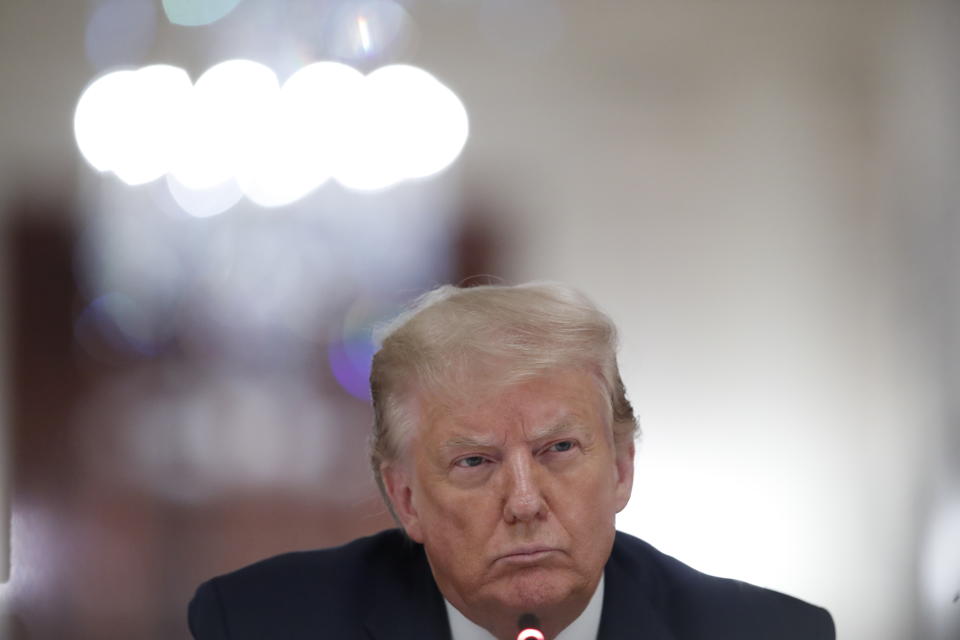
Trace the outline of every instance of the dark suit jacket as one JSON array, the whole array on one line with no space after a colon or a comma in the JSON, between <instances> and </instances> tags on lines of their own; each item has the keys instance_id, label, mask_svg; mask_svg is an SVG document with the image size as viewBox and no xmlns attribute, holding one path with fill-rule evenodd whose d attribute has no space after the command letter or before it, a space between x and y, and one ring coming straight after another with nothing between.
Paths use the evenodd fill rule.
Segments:
<instances>
[{"instance_id":1,"label":"dark suit jacket","mask_svg":"<svg viewBox=\"0 0 960 640\"><path fill-rule=\"evenodd\" d=\"M272 558L202 584L189 606L189 625L195 640L290 640L326 638L376 640L451 640L445 608L421 545L410 542L399 530L389 530L333 549L290 553ZM638 539L618 531L610 559L605 568L605 588L599 635L601 640L831 640L836 636L829 612L785 595L736 581L707 576L662 553Z\"/></svg>"}]
</instances>

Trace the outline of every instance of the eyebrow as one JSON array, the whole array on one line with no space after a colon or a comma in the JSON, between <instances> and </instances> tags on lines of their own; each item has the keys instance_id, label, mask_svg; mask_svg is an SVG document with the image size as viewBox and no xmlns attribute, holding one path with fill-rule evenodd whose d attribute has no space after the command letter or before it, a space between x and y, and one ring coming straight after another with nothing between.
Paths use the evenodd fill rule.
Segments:
<instances>
[{"instance_id":1,"label":"eyebrow","mask_svg":"<svg viewBox=\"0 0 960 640\"><path fill-rule=\"evenodd\" d=\"M560 435L565 435L571 433L582 433L584 430L581 421L576 416L568 414L564 416L556 422L540 430L534 432L530 441L538 441L550 439Z\"/></svg>"},{"instance_id":2,"label":"eyebrow","mask_svg":"<svg viewBox=\"0 0 960 640\"><path fill-rule=\"evenodd\" d=\"M583 432L579 419L572 415L565 415L558 421L544 428L534 431L529 441L534 442L548 439L572 432ZM452 449L477 448L491 448L496 446L496 441L494 437L475 436L460 434L455 434L445 441L440 447L445 450Z\"/></svg>"},{"instance_id":3,"label":"eyebrow","mask_svg":"<svg viewBox=\"0 0 960 640\"><path fill-rule=\"evenodd\" d=\"M442 449L482 448L489 448L495 446L495 440L491 437L477 437L457 434L453 436L444 442L441 446Z\"/></svg>"}]
</instances>

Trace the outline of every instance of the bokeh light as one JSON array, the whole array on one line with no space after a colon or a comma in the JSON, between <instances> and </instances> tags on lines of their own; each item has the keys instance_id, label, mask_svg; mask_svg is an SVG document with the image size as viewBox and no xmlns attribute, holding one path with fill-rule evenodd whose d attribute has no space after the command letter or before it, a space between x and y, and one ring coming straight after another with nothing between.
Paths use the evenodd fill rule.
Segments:
<instances>
[{"instance_id":1,"label":"bokeh light","mask_svg":"<svg viewBox=\"0 0 960 640\"><path fill-rule=\"evenodd\" d=\"M172 198L182 210L194 217L203 218L220 214L230 209L243 198L243 192L234 180L227 180L221 183L205 189L192 189L184 185L173 176L168 174L165 181L168 190Z\"/></svg>"},{"instance_id":2,"label":"bokeh light","mask_svg":"<svg viewBox=\"0 0 960 640\"><path fill-rule=\"evenodd\" d=\"M76 107L74 119L74 132L79 149L86 160L100 172L109 171L116 162L119 129L115 124L121 119L126 96L126 84L135 72L127 70L108 73L94 80L83 92Z\"/></svg>"},{"instance_id":3,"label":"bokeh light","mask_svg":"<svg viewBox=\"0 0 960 640\"><path fill-rule=\"evenodd\" d=\"M264 207L277 207L296 202L333 177L345 188L358 191L377 191L406 180L426 177L442 171L460 155L469 133L467 112L457 96L428 72L409 65L387 65L365 76L350 66L333 62L315 62L296 71L281 87L275 73L263 64L235 58L213 66L192 85L185 71L165 64L108 73L91 83L79 98L74 119L75 136L82 155L100 172L112 171L124 183L137 186L168 175L168 185L175 200L191 215L204 217L225 211L236 203L236 187L252 202Z\"/></svg>"},{"instance_id":4,"label":"bokeh light","mask_svg":"<svg viewBox=\"0 0 960 640\"><path fill-rule=\"evenodd\" d=\"M183 185L192 189L210 188L234 177L237 169L251 153L250 140L259 138L275 110L279 92L279 84L275 74L266 66L256 62L238 59L219 63L200 76L195 85L190 106L190 113L179 138L179 151L171 168L171 174Z\"/></svg>"},{"instance_id":5,"label":"bokeh light","mask_svg":"<svg viewBox=\"0 0 960 640\"><path fill-rule=\"evenodd\" d=\"M168 20L173 24L184 26L202 26L212 24L229 14L240 4L241 0L163 0L162 5Z\"/></svg>"},{"instance_id":6,"label":"bokeh light","mask_svg":"<svg viewBox=\"0 0 960 640\"><path fill-rule=\"evenodd\" d=\"M111 72L102 76L89 85L78 102L73 122L78 146L85 157L99 171L112 170L125 184L136 185L152 181L165 174L178 147L176 137L182 129L191 87L186 71L169 65L152 65L135 71L125 70Z\"/></svg>"},{"instance_id":7,"label":"bokeh light","mask_svg":"<svg viewBox=\"0 0 960 640\"><path fill-rule=\"evenodd\" d=\"M282 217L243 202L240 190L233 179L210 190L190 190L170 177L134 190L115 180L101 181L84 210L88 212L76 255L77 278L83 300L92 301L113 294L125 296L137 309L125 309L125 302L118 303L116 316L135 329L138 312L150 318L147 346L164 352L169 348L206 354L218 353L253 361L296 363L315 357L329 372L328 346L342 344L354 378L364 380L370 327L392 313L383 306L399 292L415 292L447 273L456 191L450 181L414 182L380 194L357 193L337 188L321 190L308 206L291 208ZM98 359L125 360L151 355L130 345L113 316L101 310L85 319L85 349ZM233 206L228 216L215 214Z\"/></svg>"},{"instance_id":8,"label":"bokeh light","mask_svg":"<svg viewBox=\"0 0 960 640\"><path fill-rule=\"evenodd\" d=\"M370 400L369 377L374 349L368 337L360 335L351 339L331 344L328 350L328 359L333 375L342 388L354 397L364 400Z\"/></svg>"},{"instance_id":9,"label":"bokeh light","mask_svg":"<svg viewBox=\"0 0 960 640\"><path fill-rule=\"evenodd\" d=\"M276 112L271 115L268 125L260 130L260 137L252 141L253 148L239 172L238 181L249 199L263 206L279 206L299 199L328 180L347 140L343 123L355 109L359 88L364 80L362 73L346 65L330 62L319 62L305 66L292 75L283 85Z\"/></svg>"},{"instance_id":10,"label":"bokeh light","mask_svg":"<svg viewBox=\"0 0 960 640\"><path fill-rule=\"evenodd\" d=\"M456 95L424 70L408 65L391 65L379 69L368 76L372 103L391 105L389 117L395 120L385 133L392 138L386 150L398 165L397 172L405 178L416 178L428 176L445 168L458 156L468 136L468 123L466 111Z\"/></svg>"},{"instance_id":11,"label":"bokeh light","mask_svg":"<svg viewBox=\"0 0 960 640\"><path fill-rule=\"evenodd\" d=\"M378 190L405 179L423 177L442 170L458 156L468 136L467 113L457 97L426 71L409 65L392 65L376 70L365 78L360 99L347 128L351 136L334 176L342 185L354 190Z\"/></svg>"},{"instance_id":12,"label":"bokeh light","mask_svg":"<svg viewBox=\"0 0 960 640\"><path fill-rule=\"evenodd\" d=\"M400 311L399 305L393 305L383 298L359 297L347 308L343 315L342 329L339 335L333 336L328 347L328 363L335 378L342 388L357 399L370 401L369 380L373 355L376 349L373 338L373 331L375 327L393 317Z\"/></svg>"},{"instance_id":13,"label":"bokeh light","mask_svg":"<svg viewBox=\"0 0 960 640\"><path fill-rule=\"evenodd\" d=\"M118 127L117 146L118 154L113 169L119 179L130 185L143 184L158 179L166 173L178 149L176 136L182 131L191 85L189 78L183 69L167 65L152 65L138 70L121 85L125 94L121 100L124 110L121 117L122 126Z\"/></svg>"}]
</instances>

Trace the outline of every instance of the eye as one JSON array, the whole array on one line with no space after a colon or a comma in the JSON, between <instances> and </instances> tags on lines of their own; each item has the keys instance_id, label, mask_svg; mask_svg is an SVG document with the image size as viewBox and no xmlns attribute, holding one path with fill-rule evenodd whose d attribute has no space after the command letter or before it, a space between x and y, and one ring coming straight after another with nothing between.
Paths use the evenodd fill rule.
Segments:
<instances>
[{"instance_id":1,"label":"eye","mask_svg":"<svg viewBox=\"0 0 960 640\"><path fill-rule=\"evenodd\" d=\"M477 455L469 456L460 459L455 462L455 466L466 468L472 468L480 466L484 463L485 459L481 456Z\"/></svg>"},{"instance_id":2,"label":"eye","mask_svg":"<svg viewBox=\"0 0 960 640\"><path fill-rule=\"evenodd\" d=\"M548 451L557 452L565 452L573 449L575 445L574 441L570 440L563 440L553 444L548 447Z\"/></svg>"}]
</instances>

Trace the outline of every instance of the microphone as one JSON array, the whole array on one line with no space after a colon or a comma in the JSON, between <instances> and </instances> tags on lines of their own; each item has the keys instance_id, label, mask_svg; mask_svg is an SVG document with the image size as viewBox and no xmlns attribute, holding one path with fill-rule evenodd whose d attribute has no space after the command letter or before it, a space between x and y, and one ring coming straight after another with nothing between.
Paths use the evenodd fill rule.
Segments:
<instances>
[{"instance_id":1,"label":"microphone","mask_svg":"<svg viewBox=\"0 0 960 640\"><path fill-rule=\"evenodd\" d=\"M533 613L525 613L518 618L518 626L519 632L517 636L517 640L545 640L545 636L539 628L540 624L539 619Z\"/></svg>"}]
</instances>

